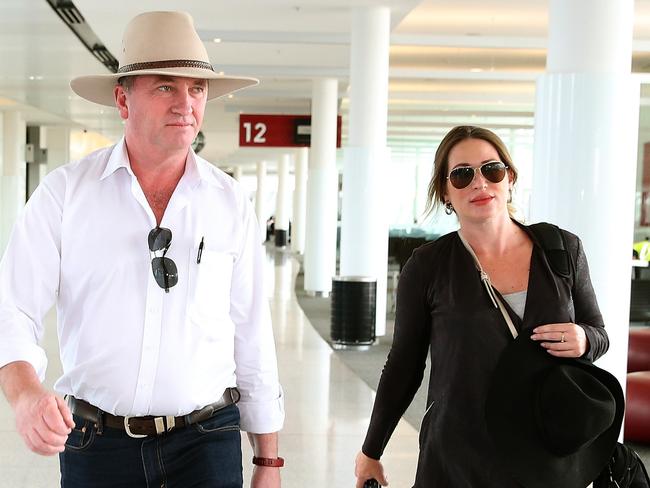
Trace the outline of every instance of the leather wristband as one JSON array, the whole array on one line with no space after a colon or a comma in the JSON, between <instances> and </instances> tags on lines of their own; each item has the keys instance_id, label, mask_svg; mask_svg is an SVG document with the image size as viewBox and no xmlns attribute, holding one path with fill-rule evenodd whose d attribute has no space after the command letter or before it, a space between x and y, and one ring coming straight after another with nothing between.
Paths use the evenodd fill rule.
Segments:
<instances>
[{"instance_id":1,"label":"leather wristband","mask_svg":"<svg viewBox=\"0 0 650 488\"><path fill-rule=\"evenodd\" d=\"M254 465L268 467L284 467L284 460L282 457L272 458L257 457L253 457L252 462Z\"/></svg>"}]
</instances>

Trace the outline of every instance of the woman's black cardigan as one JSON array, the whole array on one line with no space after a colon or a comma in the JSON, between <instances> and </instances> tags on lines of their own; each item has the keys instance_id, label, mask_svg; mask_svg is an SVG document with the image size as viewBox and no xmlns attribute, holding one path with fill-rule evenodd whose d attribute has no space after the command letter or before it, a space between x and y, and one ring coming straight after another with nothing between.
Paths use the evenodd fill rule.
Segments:
<instances>
[{"instance_id":1,"label":"woman's black cardigan","mask_svg":"<svg viewBox=\"0 0 650 488\"><path fill-rule=\"evenodd\" d=\"M381 376L369 428L362 450L369 457L379 459L393 431L421 383L428 349L431 355L431 372L428 389L427 409L422 422L419 439L420 452L414 488L501 488L518 487L497 459L484 422L484 403L490 378L501 352L513 338L499 310L495 308L480 280L474 261L460 240L457 231L417 248L405 266L399 278L395 327L393 343ZM574 266L573 280L561 277L553 272L539 243L525 226L521 226L533 240L526 305L522 321L504 302L517 329L524 334L531 334L534 326L571 321L584 327L590 346L584 358L594 361L608 350L609 342L590 279L587 262L580 239L567 231L562 231Z\"/></svg>"}]
</instances>

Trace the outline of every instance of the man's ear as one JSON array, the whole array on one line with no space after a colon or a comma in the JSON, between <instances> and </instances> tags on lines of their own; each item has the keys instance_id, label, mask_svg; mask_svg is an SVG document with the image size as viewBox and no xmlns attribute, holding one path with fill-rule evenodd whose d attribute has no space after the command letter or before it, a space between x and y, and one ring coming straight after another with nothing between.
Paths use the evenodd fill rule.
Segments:
<instances>
[{"instance_id":1,"label":"man's ear","mask_svg":"<svg viewBox=\"0 0 650 488\"><path fill-rule=\"evenodd\" d=\"M115 103L121 118L126 120L128 117L128 112L127 97L126 92L122 86L118 84L114 89L114 93Z\"/></svg>"}]
</instances>

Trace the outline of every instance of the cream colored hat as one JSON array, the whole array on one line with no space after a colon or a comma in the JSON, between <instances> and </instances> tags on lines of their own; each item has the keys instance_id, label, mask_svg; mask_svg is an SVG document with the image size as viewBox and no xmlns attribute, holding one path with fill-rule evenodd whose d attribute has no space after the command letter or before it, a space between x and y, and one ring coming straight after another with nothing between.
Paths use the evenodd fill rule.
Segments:
<instances>
[{"instance_id":1,"label":"cream colored hat","mask_svg":"<svg viewBox=\"0 0 650 488\"><path fill-rule=\"evenodd\" d=\"M115 106L113 91L118 79L125 76L144 75L161 75L207 79L209 84L208 100L216 98L240 89L257 84L258 80L251 78L226 76L215 73L208 57L206 49L195 30L192 18L187 12L147 12L134 17L127 26L123 37L122 48L119 58L119 68L117 73L112 74L76 77L71 81L70 86L76 94L90 101L107 106Z\"/></svg>"}]
</instances>

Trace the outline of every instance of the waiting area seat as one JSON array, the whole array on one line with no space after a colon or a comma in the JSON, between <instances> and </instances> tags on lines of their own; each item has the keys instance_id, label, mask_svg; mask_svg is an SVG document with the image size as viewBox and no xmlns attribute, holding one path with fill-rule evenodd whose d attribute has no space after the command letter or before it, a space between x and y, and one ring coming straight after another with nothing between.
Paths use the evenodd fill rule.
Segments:
<instances>
[{"instance_id":1,"label":"waiting area seat","mask_svg":"<svg viewBox=\"0 0 650 488\"><path fill-rule=\"evenodd\" d=\"M627 372L629 373L643 371L650 371L650 328L642 328L631 328L629 333L628 356Z\"/></svg>"},{"instance_id":2,"label":"waiting area seat","mask_svg":"<svg viewBox=\"0 0 650 488\"><path fill-rule=\"evenodd\" d=\"M626 390L627 394L624 437L626 441L631 441L645 443L650 443L650 328L632 328L629 335L628 358L628 369Z\"/></svg>"},{"instance_id":3,"label":"waiting area seat","mask_svg":"<svg viewBox=\"0 0 650 488\"><path fill-rule=\"evenodd\" d=\"M631 284L630 311L630 321L635 322L650 322L650 280L646 279L632 279Z\"/></svg>"},{"instance_id":4,"label":"waiting area seat","mask_svg":"<svg viewBox=\"0 0 650 488\"><path fill-rule=\"evenodd\" d=\"M389 243L388 254L389 258L394 259L399 265L399 270L401 270L406 262L412 254L414 250L427 242L432 241L438 238L439 234L434 234L423 229L415 227L409 228L391 228L389 232Z\"/></svg>"}]
</instances>

